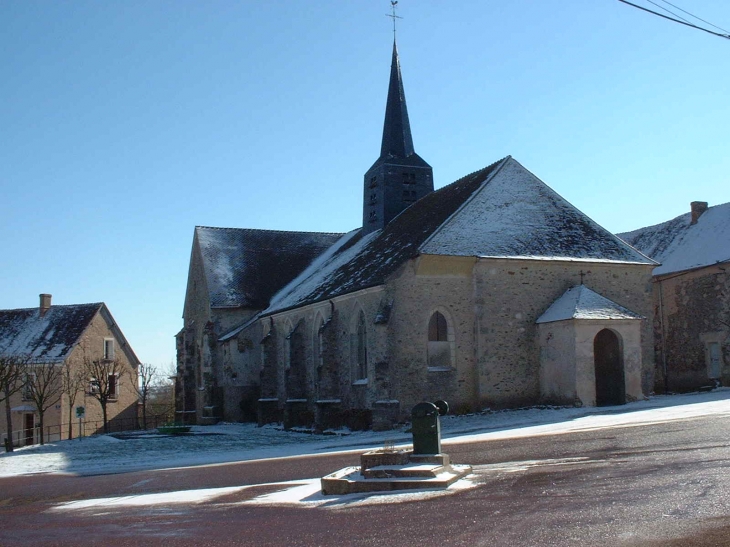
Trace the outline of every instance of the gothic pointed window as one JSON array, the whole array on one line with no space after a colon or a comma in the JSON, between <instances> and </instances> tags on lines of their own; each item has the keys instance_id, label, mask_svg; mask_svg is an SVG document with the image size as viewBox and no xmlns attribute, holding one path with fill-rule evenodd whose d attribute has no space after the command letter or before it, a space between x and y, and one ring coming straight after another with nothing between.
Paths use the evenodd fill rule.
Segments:
<instances>
[{"instance_id":1,"label":"gothic pointed window","mask_svg":"<svg viewBox=\"0 0 730 547\"><path fill-rule=\"evenodd\" d=\"M436 370L449 370L453 368L454 338L450 331L446 317L440 311L435 311L430 318L428 328L428 340L427 344L428 364L429 369Z\"/></svg>"},{"instance_id":2,"label":"gothic pointed window","mask_svg":"<svg viewBox=\"0 0 730 547\"><path fill-rule=\"evenodd\" d=\"M357 382L362 382L367 380L367 336L365 314L361 309L357 319L355 331L352 336L353 342L353 380Z\"/></svg>"},{"instance_id":3,"label":"gothic pointed window","mask_svg":"<svg viewBox=\"0 0 730 547\"><path fill-rule=\"evenodd\" d=\"M314 323L313 342L313 361L318 370L323 366L323 353L324 339L323 335L324 327L324 321L322 316L318 315Z\"/></svg>"}]
</instances>

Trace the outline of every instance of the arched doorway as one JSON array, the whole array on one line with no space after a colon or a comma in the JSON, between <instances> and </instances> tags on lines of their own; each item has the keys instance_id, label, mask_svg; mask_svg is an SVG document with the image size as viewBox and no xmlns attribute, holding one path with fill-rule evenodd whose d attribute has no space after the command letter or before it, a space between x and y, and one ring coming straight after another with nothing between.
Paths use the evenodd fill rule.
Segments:
<instances>
[{"instance_id":1,"label":"arched doorway","mask_svg":"<svg viewBox=\"0 0 730 547\"><path fill-rule=\"evenodd\" d=\"M596 405L600 406L626 404L624 371L620 340L614 332L608 329L603 329L595 336L594 343L595 381L596 395Z\"/></svg>"}]
</instances>

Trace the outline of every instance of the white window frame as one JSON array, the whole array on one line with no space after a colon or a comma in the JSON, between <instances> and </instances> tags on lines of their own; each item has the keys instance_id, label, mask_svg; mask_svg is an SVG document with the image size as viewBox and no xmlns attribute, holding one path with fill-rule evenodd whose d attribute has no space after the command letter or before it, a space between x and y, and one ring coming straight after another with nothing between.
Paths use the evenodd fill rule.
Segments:
<instances>
[{"instance_id":1,"label":"white window frame","mask_svg":"<svg viewBox=\"0 0 730 547\"><path fill-rule=\"evenodd\" d=\"M24 379L24 383L23 387L21 391L22 395L21 396L22 400L29 401L33 399L32 394L32 389L31 384L35 377L35 372L28 372Z\"/></svg>"},{"instance_id":2,"label":"white window frame","mask_svg":"<svg viewBox=\"0 0 730 547\"><path fill-rule=\"evenodd\" d=\"M115 356L115 342L114 338L104 338L103 344L103 354L105 360L114 360Z\"/></svg>"}]
</instances>

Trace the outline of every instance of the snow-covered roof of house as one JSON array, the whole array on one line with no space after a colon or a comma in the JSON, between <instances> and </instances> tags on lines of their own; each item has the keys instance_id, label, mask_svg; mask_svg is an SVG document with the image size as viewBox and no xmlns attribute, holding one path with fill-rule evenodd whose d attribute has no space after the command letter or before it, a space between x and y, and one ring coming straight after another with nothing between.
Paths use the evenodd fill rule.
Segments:
<instances>
[{"instance_id":1,"label":"snow-covered roof of house","mask_svg":"<svg viewBox=\"0 0 730 547\"><path fill-rule=\"evenodd\" d=\"M654 275L662 275L707 266L718 263L730 261L730 202L708 208L699 218L696 224L691 225L691 213L684 214L663 223L620 234L621 238L662 264L653 270Z\"/></svg>"},{"instance_id":2,"label":"snow-covered roof of house","mask_svg":"<svg viewBox=\"0 0 730 547\"><path fill-rule=\"evenodd\" d=\"M262 309L268 306L271 297L294 278L319 255L334 244L343 235L334 233L300 232L197 226L195 230L195 239L200 248L209 294L210 304L212 308L241 307Z\"/></svg>"},{"instance_id":3,"label":"snow-covered roof of house","mask_svg":"<svg viewBox=\"0 0 730 547\"><path fill-rule=\"evenodd\" d=\"M361 230L348 233L273 297L265 315L383 284L404 262L421 254L462 256L604 261L653 265L653 261L601 227L571 205L511 157L506 158L427 195L407 208L383 229L361 237Z\"/></svg>"},{"instance_id":4,"label":"snow-covered roof of house","mask_svg":"<svg viewBox=\"0 0 730 547\"><path fill-rule=\"evenodd\" d=\"M60 362L64 361L94 317L104 307L103 302L77 305L53 305L42 315L38 307L8 310L0 310L0 355L13 356L27 356L35 361Z\"/></svg>"},{"instance_id":5,"label":"snow-covered roof of house","mask_svg":"<svg viewBox=\"0 0 730 547\"><path fill-rule=\"evenodd\" d=\"M643 317L593 291L584 285L579 285L569 289L559 298L537 319L536 323L546 323L558 321L577 319L608 320L627 319L643 319Z\"/></svg>"}]
</instances>

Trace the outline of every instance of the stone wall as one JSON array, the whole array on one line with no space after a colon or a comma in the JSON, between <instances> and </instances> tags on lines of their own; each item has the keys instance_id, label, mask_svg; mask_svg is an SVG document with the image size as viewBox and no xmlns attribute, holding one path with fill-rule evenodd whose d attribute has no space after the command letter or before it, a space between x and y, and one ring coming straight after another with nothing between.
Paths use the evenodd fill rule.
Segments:
<instances>
[{"instance_id":1,"label":"stone wall","mask_svg":"<svg viewBox=\"0 0 730 547\"><path fill-rule=\"evenodd\" d=\"M575 326L572 320L538 324L540 355L540 385L541 397L544 402L555 404L573 404L577 402L578 396L576 387L576 341Z\"/></svg>"},{"instance_id":2,"label":"stone wall","mask_svg":"<svg viewBox=\"0 0 730 547\"><path fill-rule=\"evenodd\" d=\"M406 263L385 285L286 312L262 320L264 340L261 394L270 417L273 406L293 424L292 412L306 412L310 418L331 422L326 412L355 413L359 410L388 414L390 420L408 420L410 409L419 402L446 399L456 413L487 407L505 407L540 402L540 345L535 320L568 289L581 281L581 271L586 285L600 294L650 319L642 322L640 348L639 392L649 393L653 382L651 279L650 266L530 260L484 259L424 255ZM446 317L452 366L429 366L428 324L435 311ZM367 379L355 378L357 318L361 310L366 317L368 365Z\"/></svg>"},{"instance_id":3,"label":"stone wall","mask_svg":"<svg viewBox=\"0 0 730 547\"><path fill-rule=\"evenodd\" d=\"M651 266L639 265L546 260L480 259L474 268L474 281L477 335L476 349L479 383L479 405L492 407L511 406L534 403L540 399L539 349L536 319L569 288L581 283L581 271L585 285L605 297L647 318L641 329L642 366L641 377L642 391L648 394L653 389L654 371L651 290Z\"/></svg>"},{"instance_id":4,"label":"stone wall","mask_svg":"<svg viewBox=\"0 0 730 547\"><path fill-rule=\"evenodd\" d=\"M187 286L183 317L184 323L183 329L178 336L177 387L183 391L176 394L176 409L180 418L184 416L187 423L210 423L220 419L235 421L253 419L252 408L255 404L253 398L257 399L261 361L259 346L260 338L256 338L260 328L222 344L217 342L221 335L249 320L258 310L242 308L211 308L202 259L197 241L194 241Z\"/></svg>"},{"instance_id":5,"label":"stone wall","mask_svg":"<svg viewBox=\"0 0 730 547\"><path fill-rule=\"evenodd\" d=\"M719 343L721 350L721 375L719 379L723 385L730 385L730 279L726 264L712 266L692 271L668 275L656 278L653 293L657 319L655 323L656 345L656 357L660 372L657 376L657 389L671 391L686 391L713 384L714 380L709 377L708 343Z\"/></svg>"},{"instance_id":6,"label":"stone wall","mask_svg":"<svg viewBox=\"0 0 730 547\"><path fill-rule=\"evenodd\" d=\"M393 303L388 329L387 351L384 356L391 378L389 391L380 395L380 399L400 400L400 419L409 419L411 408L421 401L447 400L453 410L460 412L474 410L476 399L477 381L474 358L474 306L472 272L475 258L447 257L423 255L404 266L398 276L393 278L388 291ZM448 337L452 351L451 367L428 367L428 326L432 315L438 311L446 318Z\"/></svg>"},{"instance_id":7,"label":"stone wall","mask_svg":"<svg viewBox=\"0 0 730 547\"><path fill-rule=\"evenodd\" d=\"M264 332L264 357L261 378L261 396L269 420L273 415L271 409L275 398L279 414L285 417L287 424L304 425L319 416L329 423L335 423L336 419L325 414L329 409L335 412L370 409L374 396L375 363L383 360L385 329L374 324L381 304L382 288L375 288L289 311L260 320ZM361 310L366 317L367 333L368 368L366 379L356 380L353 369L355 321Z\"/></svg>"}]
</instances>

